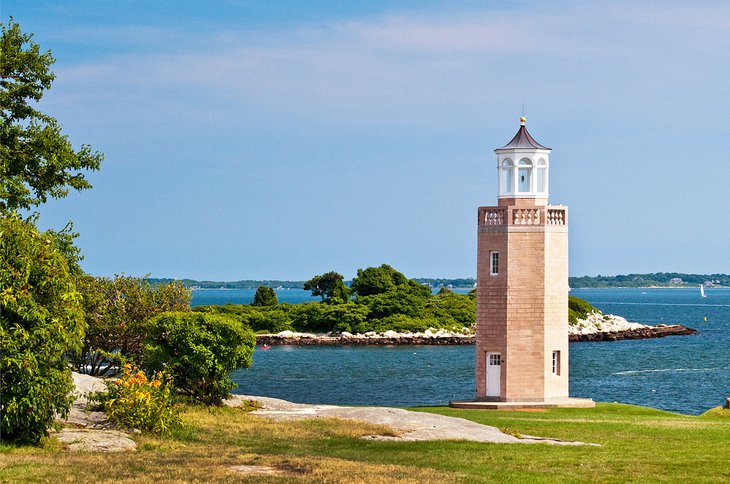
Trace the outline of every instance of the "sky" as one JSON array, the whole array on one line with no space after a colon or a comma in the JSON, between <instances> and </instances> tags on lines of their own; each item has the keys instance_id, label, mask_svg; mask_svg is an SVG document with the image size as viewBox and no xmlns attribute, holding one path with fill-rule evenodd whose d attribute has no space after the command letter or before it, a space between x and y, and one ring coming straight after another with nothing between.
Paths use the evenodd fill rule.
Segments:
<instances>
[{"instance_id":1,"label":"sky","mask_svg":"<svg viewBox=\"0 0 730 484\"><path fill-rule=\"evenodd\" d=\"M570 206L570 274L574 276L656 272L730 273L729 155L726 145L730 129L730 6L727 2L369 1L91 1L0 0L2 22L12 16L44 49L54 52L56 79L39 108L56 117L76 148L86 143L106 154L101 170L87 175L94 187L39 207L41 227L58 229L73 220L87 273L102 276L118 274L217 280L266 279L302 280L334 269L349 278L360 268L388 263L411 277L474 277L476 268L476 207L497 204L496 149L508 142L517 131L523 105L529 131L541 144L551 147L550 203Z\"/></svg>"}]
</instances>

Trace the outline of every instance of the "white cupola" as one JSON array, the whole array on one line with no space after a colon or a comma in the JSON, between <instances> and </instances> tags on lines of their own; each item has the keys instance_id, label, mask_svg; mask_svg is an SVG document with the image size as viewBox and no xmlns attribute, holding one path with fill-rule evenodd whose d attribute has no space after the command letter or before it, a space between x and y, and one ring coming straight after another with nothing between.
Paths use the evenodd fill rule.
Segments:
<instances>
[{"instance_id":1,"label":"white cupola","mask_svg":"<svg viewBox=\"0 0 730 484\"><path fill-rule=\"evenodd\" d=\"M519 130L508 144L495 150L497 157L498 183L498 197L501 201L508 202L512 199L533 199L536 204L542 205L547 204L549 176L549 156L551 149L541 145L530 135L525 126L526 118L521 116Z\"/></svg>"}]
</instances>

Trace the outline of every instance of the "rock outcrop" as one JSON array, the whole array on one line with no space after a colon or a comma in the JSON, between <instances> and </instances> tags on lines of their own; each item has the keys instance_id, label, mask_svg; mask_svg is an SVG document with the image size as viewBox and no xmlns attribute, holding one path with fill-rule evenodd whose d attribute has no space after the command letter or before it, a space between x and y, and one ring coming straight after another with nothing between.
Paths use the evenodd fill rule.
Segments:
<instances>
[{"instance_id":1,"label":"rock outcrop","mask_svg":"<svg viewBox=\"0 0 730 484\"><path fill-rule=\"evenodd\" d=\"M113 425L108 420L105 413L97 411L92 411L87 408L86 394L93 391L103 391L106 387L102 379L74 372L72 374L75 387L73 394L75 400L71 408L68 418L59 422L64 426L56 435L57 439L66 444L69 451L84 451L115 452L132 451L136 449L136 443L128 434L121 431L112 429Z\"/></svg>"},{"instance_id":2,"label":"rock outcrop","mask_svg":"<svg viewBox=\"0 0 730 484\"><path fill-rule=\"evenodd\" d=\"M285 345L302 346L308 345L337 346L379 345L383 346L402 345L468 345L475 344L475 336L472 330L453 331L431 328L423 332L411 333L400 333L390 330L382 333L370 332L355 334L344 332L337 334L318 334L284 331L277 334L260 334L256 336L257 344L269 346ZM680 325L665 325L649 326L637 323L632 323L618 316L593 313L584 320L579 320L577 325L569 325L569 342L586 341L610 341L628 339L638 339L655 338L674 335L688 335L696 333L696 330Z\"/></svg>"},{"instance_id":3,"label":"rock outcrop","mask_svg":"<svg viewBox=\"0 0 730 484\"><path fill-rule=\"evenodd\" d=\"M294 345L298 346L309 345L328 345L332 346L343 345L381 345L385 346L394 345L455 345L474 344L475 340L474 334L470 332L457 332L440 329L429 329L424 332L412 333L400 333L390 330L383 333L369 332L362 334L353 334L346 332L339 334L323 334L297 333L286 331L276 334L261 334L256 337L257 345Z\"/></svg>"},{"instance_id":4,"label":"rock outcrop","mask_svg":"<svg viewBox=\"0 0 730 484\"><path fill-rule=\"evenodd\" d=\"M690 335L698 331L681 325L668 325L660 324L656 326L652 326L629 322L623 317L612 315L606 315L599 313L591 313L586 319L578 320L578 324L569 326L569 341L573 342L588 341L611 341L633 339L645 339L679 335Z\"/></svg>"}]
</instances>

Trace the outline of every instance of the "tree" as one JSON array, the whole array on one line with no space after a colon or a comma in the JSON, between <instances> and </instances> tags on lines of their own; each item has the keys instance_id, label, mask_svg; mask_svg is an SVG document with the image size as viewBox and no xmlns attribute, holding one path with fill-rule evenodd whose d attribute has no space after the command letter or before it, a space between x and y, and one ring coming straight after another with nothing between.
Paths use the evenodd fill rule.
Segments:
<instances>
[{"instance_id":1,"label":"tree","mask_svg":"<svg viewBox=\"0 0 730 484\"><path fill-rule=\"evenodd\" d=\"M352 282L352 291L359 296L366 296L385 293L396 290L398 286L406 285L409 281L404 275L387 264L383 264L379 267L369 267L365 269L358 269L357 275Z\"/></svg>"},{"instance_id":2,"label":"tree","mask_svg":"<svg viewBox=\"0 0 730 484\"><path fill-rule=\"evenodd\" d=\"M49 88L56 75L49 68L55 61L50 51L41 54L39 45L32 41L32 35L23 33L18 24L11 19L8 25L2 24L2 38L0 42L0 132L0 212L28 209L47 201L48 197L61 198L67 195L70 188L80 190L92 187L84 176L83 170L98 170L103 157L101 153L92 151L88 144L75 151L67 136L63 135L57 120L37 110L35 106Z\"/></svg>"},{"instance_id":3,"label":"tree","mask_svg":"<svg viewBox=\"0 0 730 484\"><path fill-rule=\"evenodd\" d=\"M147 320L158 314L168 311L182 311L189 310L192 293L179 282L152 286L146 278L123 276L108 278L84 275L77 278L77 285L82 296L86 321L88 326L84 340L82 356L75 361L78 372L94 375L104 375L110 370L114 370L117 362L109 358L109 353L118 352L124 357L138 360L141 355Z\"/></svg>"},{"instance_id":4,"label":"tree","mask_svg":"<svg viewBox=\"0 0 730 484\"><path fill-rule=\"evenodd\" d=\"M278 305L278 299L275 292L270 286L259 286L254 296L252 304L254 306L274 306Z\"/></svg>"},{"instance_id":5,"label":"tree","mask_svg":"<svg viewBox=\"0 0 730 484\"><path fill-rule=\"evenodd\" d=\"M1 421L3 439L37 441L46 434L56 415L67 416L71 403L72 377L65 356L80 350L85 327L80 295L76 290L66 257L57 247L56 234L52 232L39 233L31 220L24 220L14 213L0 216L0 350L2 410Z\"/></svg>"},{"instance_id":6,"label":"tree","mask_svg":"<svg viewBox=\"0 0 730 484\"><path fill-rule=\"evenodd\" d=\"M344 277L341 274L331 271L324 274L316 276L305 282L303 288L311 291L313 296L321 296L323 302L333 304L339 304L346 303L349 299L350 295L350 291L343 281Z\"/></svg>"}]
</instances>

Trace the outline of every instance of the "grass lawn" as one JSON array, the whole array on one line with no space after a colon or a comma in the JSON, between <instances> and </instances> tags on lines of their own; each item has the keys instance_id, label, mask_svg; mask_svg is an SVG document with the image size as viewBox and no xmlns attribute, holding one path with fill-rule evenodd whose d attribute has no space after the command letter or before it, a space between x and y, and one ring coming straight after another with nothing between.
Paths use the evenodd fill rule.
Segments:
<instances>
[{"instance_id":1,"label":"grass lawn","mask_svg":"<svg viewBox=\"0 0 730 484\"><path fill-rule=\"evenodd\" d=\"M182 414L186 427L167 439L144 435L137 436L138 452L115 454L66 452L54 438L47 439L38 447L0 446L0 481L107 482L242 481L273 482L382 482L597 481L605 482L646 481L730 482L730 419L726 411L698 417L673 414L647 408L616 404L600 404L594 409L554 409L542 412L460 410L441 407L420 408L415 410L460 417L494 426L512 433L600 443L601 447L578 447L537 444L489 444L466 442L388 442L361 440L361 436L388 432L387 428L334 419L287 422L274 422L247 414L240 409L187 407ZM287 472L284 476L248 476L235 472L232 467L242 465L274 466Z\"/></svg>"}]
</instances>

